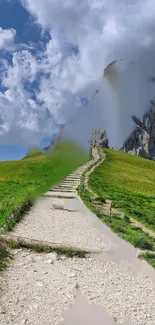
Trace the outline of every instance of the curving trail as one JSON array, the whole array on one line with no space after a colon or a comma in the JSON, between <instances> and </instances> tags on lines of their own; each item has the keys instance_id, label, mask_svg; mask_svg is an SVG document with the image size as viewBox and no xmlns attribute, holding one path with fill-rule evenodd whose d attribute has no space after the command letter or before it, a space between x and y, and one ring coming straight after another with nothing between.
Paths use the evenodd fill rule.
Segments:
<instances>
[{"instance_id":1,"label":"curving trail","mask_svg":"<svg viewBox=\"0 0 155 325\"><path fill-rule=\"evenodd\" d=\"M155 315L155 271L146 263L137 259L137 251L129 244L119 238L92 213L87 209L76 193L76 189L79 184L82 173L93 163L100 163L99 157L96 148L93 153L95 159L81 167L65 178L64 182L45 194L44 198L39 199L22 221L15 229L11 235L48 242L80 248L92 251L85 259L61 257L54 253L46 254L39 254L21 249L14 251L14 259L11 266L1 275L4 283L4 290L1 294L0 307L0 324L9 325L20 325L24 324L33 325L73 325L92 325L96 324L101 325L105 324L112 325L119 323L126 325L154 325ZM86 174L86 184L90 175Z\"/></svg>"}]
</instances>

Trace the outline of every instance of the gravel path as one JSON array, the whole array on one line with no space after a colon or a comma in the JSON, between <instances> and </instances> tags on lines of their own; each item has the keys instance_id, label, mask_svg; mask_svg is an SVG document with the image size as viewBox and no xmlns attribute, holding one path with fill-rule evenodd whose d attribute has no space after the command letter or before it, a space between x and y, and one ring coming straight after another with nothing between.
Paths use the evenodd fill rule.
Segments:
<instances>
[{"instance_id":1,"label":"gravel path","mask_svg":"<svg viewBox=\"0 0 155 325\"><path fill-rule=\"evenodd\" d=\"M41 210L41 211L34 209L28 215L19 226L15 229L14 235L42 241L48 241L48 242L72 245L74 247L92 250L99 250L105 248L104 241L104 235L97 229L93 228L88 216L79 212L60 210L57 209L53 210Z\"/></svg>"},{"instance_id":2,"label":"gravel path","mask_svg":"<svg viewBox=\"0 0 155 325\"><path fill-rule=\"evenodd\" d=\"M138 260L136 251L132 246L120 239L114 234L94 215L87 209L77 196L75 190L84 166L63 181L64 186L57 186L60 196L67 196L66 187L70 183L75 199L47 197L39 200L16 228L13 234L24 237L75 246L79 248L95 250L102 250L101 254L93 254L85 259L58 257L56 253L44 254L37 254L29 251L19 250L14 251L15 257L10 267L1 275L4 291L1 292L0 307L0 324L7 325L92 325L114 325L119 322L125 325L155 325L155 272L146 262ZM50 191L50 196L54 195L55 191Z\"/></svg>"},{"instance_id":3,"label":"gravel path","mask_svg":"<svg viewBox=\"0 0 155 325\"><path fill-rule=\"evenodd\" d=\"M55 254L42 255L21 251L17 251L15 260L13 264L7 272L7 290L1 299L1 324L8 325L20 325L24 324L35 325L57 325L64 324L63 315L64 317L64 311L69 309L74 302L78 287L88 303L104 306L109 314L118 322L123 322L126 316L130 317L131 324L136 325L154 325L155 315L155 291L149 278L140 273L133 273L126 263L122 269L117 264L112 261L105 263L92 258L86 259L69 259L64 257L63 259L57 259ZM87 314L87 320L90 320ZM86 322L85 324L91 324Z\"/></svg>"},{"instance_id":4,"label":"gravel path","mask_svg":"<svg viewBox=\"0 0 155 325\"><path fill-rule=\"evenodd\" d=\"M98 250L105 249L104 239L104 235L100 229L96 228L92 224L92 220L89 216L89 211L82 209L79 203L76 195L76 200L73 200L73 207L71 208L71 203L66 207L65 199L57 198L57 200L53 198L46 199L46 203L44 205L43 200L38 202L30 211L27 216L23 221L18 224L13 234L16 236L25 237L29 239L33 239L66 245L71 245L78 248L93 250ZM73 193L76 194L76 188L80 183L80 179L82 174L84 170L90 166L93 162L89 162L79 168L74 172L65 178L63 182L55 188L50 191L55 194L55 189L58 191L62 191L58 194L62 195L66 194L66 186L72 188ZM95 161L99 159L98 152L94 150ZM48 205L48 201L53 203Z\"/></svg>"}]
</instances>

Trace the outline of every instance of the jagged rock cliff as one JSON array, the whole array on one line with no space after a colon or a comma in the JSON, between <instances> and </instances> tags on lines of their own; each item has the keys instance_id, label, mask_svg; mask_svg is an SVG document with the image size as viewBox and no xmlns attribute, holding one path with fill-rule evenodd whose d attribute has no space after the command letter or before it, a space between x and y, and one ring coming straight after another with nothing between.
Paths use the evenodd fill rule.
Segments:
<instances>
[{"instance_id":1,"label":"jagged rock cliff","mask_svg":"<svg viewBox=\"0 0 155 325\"><path fill-rule=\"evenodd\" d=\"M95 130L92 134L92 135L89 141L89 144L91 148L97 146L97 147L101 147L108 148L109 147L109 143L106 131Z\"/></svg>"},{"instance_id":2,"label":"jagged rock cliff","mask_svg":"<svg viewBox=\"0 0 155 325\"><path fill-rule=\"evenodd\" d=\"M132 118L136 125L136 128L128 138L125 142L122 149L121 150L132 154L153 160L155 160L155 102L153 101L152 100L150 110L144 116L142 120L138 119L135 115Z\"/></svg>"},{"instance_id":3,"label":"jagged rock cliff","mask_svg":"<svg viewBox=\"0 0 155 325\"><path fill-rule=\"evenodd\" d=\"M142 119L138 119L136 116L132 116L133 121L134 121L136 126L134 131L130 134L128 138L124 143L123 147L120 150L128 153L146 158L151 160L155 160L155 101L151 101L151 105L150 110L146 113ZM96 146L108 148L109 144L107 135L106 131L103 131L95 130L92 135L90 139L89 144L92 148Z\"/></svg>"},{"instance_id":4,"label":"jagged rock cliff","mask_svg":"<svg viewBox=\"0 0 155 325\"><path fill-rule=\"evenodd\" d=\"M49 145L43 148L43 151L46 152L50 152L52 149L55 142L55 140L52 140Z\"/></svg>"}]
</instances>

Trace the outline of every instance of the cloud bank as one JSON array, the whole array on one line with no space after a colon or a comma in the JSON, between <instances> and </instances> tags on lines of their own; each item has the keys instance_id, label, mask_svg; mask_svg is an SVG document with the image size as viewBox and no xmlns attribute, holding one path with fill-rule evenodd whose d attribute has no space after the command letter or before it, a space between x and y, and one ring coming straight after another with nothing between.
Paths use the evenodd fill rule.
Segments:
<instances>
[{"instance_id":1,"label":"cloud bank","mask_svg":"<svg viewBox=\"0 0 155 325\"><path fill-rule=\"evenodd\" d=\"M12 143L28 145L38 144L43 137L51 136L53 132L59 131L59 124L73 120L67 132L83 143L87 143L88 139L93 128L107 128L111 144L119 147L131 131L133 126L130 116L136 114L140 117L148 109L150 100L155 93L155 86L148 82L148 77L155 74L155 64L154 60L155 50L155 39L154 35L155 21L155 0L142 1L138 0L133 1L129 0L43 0L21 0L22 5L32 17L35 24L39 24L42 31L42 38L31 49L15 44L15 36L18 31L0 29L0 54L5 51L9 53L9 58L1 55L0 66L0 79L1 83L0 102L0 141L4 143ZM114 60L118 60L114 78L113 73L111 81L106 78L103 84L103 72L106 66ZM99 86L100 91L87 106L83 106L84 99L89 98ZM49 37L45 43L44 35L48 32ZM122 57L125 60L119 61Z\"/></svg>"},{"instance_id":2,"label":"cloud bank","mask_svg":"<svg viewBox=\"0 0 155 325\"><path fill-rule=\"evenodd\" d=\"M4 29L0 27L0 50L8 50L6 51L12 50L14 46L14 42L16 34L16 32L13 28L11 29Z\"/></svg>"}]
</instances>

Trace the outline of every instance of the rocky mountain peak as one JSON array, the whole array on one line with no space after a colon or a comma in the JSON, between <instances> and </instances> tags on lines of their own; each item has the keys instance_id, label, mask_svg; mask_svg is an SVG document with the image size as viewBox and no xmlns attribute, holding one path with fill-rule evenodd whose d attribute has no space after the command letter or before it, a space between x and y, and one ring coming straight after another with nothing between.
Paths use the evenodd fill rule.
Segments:
<instances>
[{"instance_id":1,"label":"rocky mountain peak","mask_svg":"<svg viewBox=\"0 0 155 325\"><path fill-rule=\"evenodd\" d=\"M93 132L91 137L89 141L89 144L91 148L96 147L100 147L107 148L109 147L109 143L107 134L105 130L102 131L98 130L94 130L94 132Z\"/></svg>"},{"instance_id":2,"label":"rocky mountain peak","mask_svg":"<svg viewBox=\"0 0 155 325\"><path fill-rule=\"evenodd\" d=\"M120 150L139 156L149 159L154 160L155 158L155 100L151 101L151 105L150 110L146 113L144 115L142 119L138 119L136 116L132 116L133 121L135 122L136 126L135 130L134 130L125 142L122 149Z\"/></svg>"}]
</instances>

